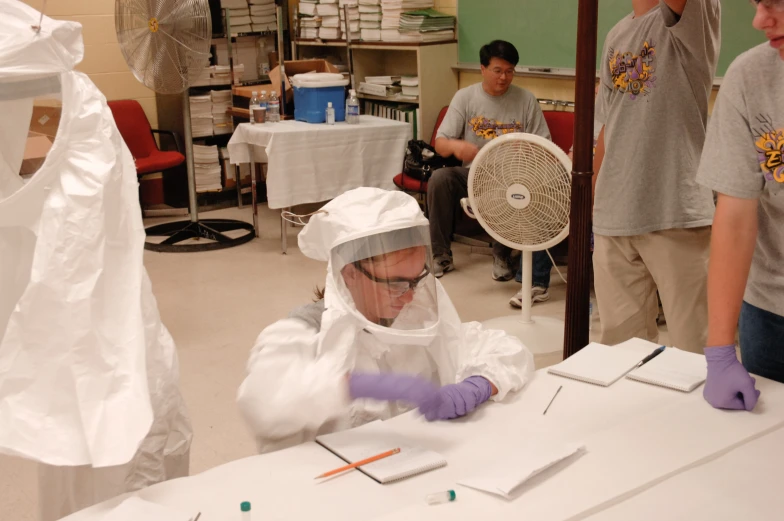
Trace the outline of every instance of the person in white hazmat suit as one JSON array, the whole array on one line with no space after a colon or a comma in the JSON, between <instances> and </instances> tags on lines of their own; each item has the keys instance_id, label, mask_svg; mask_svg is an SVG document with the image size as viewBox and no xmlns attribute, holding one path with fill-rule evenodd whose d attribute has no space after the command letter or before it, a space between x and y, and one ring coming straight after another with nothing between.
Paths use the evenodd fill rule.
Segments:
<instances>
[{"instance_id":1,"label":"person in white hazmat suit","mask_svg":"<svg viewBox=\"0 0 784 521\"><path fill-rule=\"evenodd\" d=\"M134 162L116 127L104 97L86 75L73 71L84 55L80 24L43 18L39 31L30 26L38 25L40 13L17 0L0 0L0 173L0 452L40 462L40 519L54 520L120 494L188 473L191 426L178 387L178 362L172 338L161 322L142 259L144 240ZM35 97L60 98L62 105L58 133L42 167L26 182L19 175Z\"/></svg>"},{"instance_id":2,"label":"person in white hazmat suit","mask_svg":"<svg viewBox=\"0 0 784 521\"><path fill-rule=\"evenodd\" d=\"M259 336L250 356L247 376L239 390L238 399L241 410L255 436L261 453L309 441L321 434L351 428L376 419L387 419L416 407L429 420L449 419L467 414L488 399L501 400L509 393L520 390L533 374L533 356L519 340L501 331L486 330L477 322L463 324L444 289L432 274L429 226L416 201L405 193L372 188L356 188L334 199L313 216L299 235L299 247L307 257L328 262L324 299L295 311L287 318L268 326Z\"/></svg>"}]
</instances>

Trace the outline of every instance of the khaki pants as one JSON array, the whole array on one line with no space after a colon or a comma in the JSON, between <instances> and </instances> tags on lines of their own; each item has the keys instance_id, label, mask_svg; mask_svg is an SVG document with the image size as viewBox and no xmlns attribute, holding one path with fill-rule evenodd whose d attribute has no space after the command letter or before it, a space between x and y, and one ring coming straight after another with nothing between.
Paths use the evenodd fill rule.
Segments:
<instances>
[{"instance_id":1,"label":"khaki pants","mask_svg":"<svg viewBox=\"0 0 784 521\"><path fill-rule=\"evenodd\" d=\"M701 354L707 339L707 273L711 227L689 229L673 229L626 237L614 237L595 235L594 257L594 281L602 330L601 343L612 345L637 337L658 343L658 331L656 320L658 312L657 288L661 299L672 346Z\"/></svg>"}]
</instances>

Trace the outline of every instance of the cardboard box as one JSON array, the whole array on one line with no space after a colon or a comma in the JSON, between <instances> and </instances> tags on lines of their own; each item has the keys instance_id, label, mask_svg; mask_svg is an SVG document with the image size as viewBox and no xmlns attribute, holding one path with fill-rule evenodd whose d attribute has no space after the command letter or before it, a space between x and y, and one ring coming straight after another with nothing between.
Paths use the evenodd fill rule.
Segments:
<instances>
[{"instance_id":1,"label":"cardboard box","mask_svg":"<svg viewBox=\"0 0 784 521\"><path fill-rule=\"evenodd\" d=\"M285 61L285 70L287 78L285 79L286 95L286 114L293 114L293 90L288 78L298 74L317 72L339 73L340 71L333 65L326 60L320 59L314 60L303 60ZM273 90L280 93L281 78L280 71L280 67L275 67L270 71L269 76L272 84L262 85L240 86L233 87L234 103L234 107L247 108L253 91L259 92L264 89L269 93ZM238 98L248 98L244 100L238 100Z\"/></svg>"},{"instance_id":2,"label":"cardboard box","mask_svg":"<svg viewBox=\"0 0 784 521\"><path fill-rule=\"evenodd\" d=\"M48 153L52 146L53 141L48 136L29 131L25 147L22 164L20 168L20 175L25 177L30 176L39 170L45 160Z\"/></svg>"}]
</instances>

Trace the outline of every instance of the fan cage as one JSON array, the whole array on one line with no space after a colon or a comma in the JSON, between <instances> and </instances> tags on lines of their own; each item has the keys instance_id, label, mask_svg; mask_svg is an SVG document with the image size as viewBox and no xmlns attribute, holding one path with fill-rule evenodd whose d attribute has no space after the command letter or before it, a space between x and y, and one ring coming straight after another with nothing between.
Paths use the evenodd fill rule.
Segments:
<instances>
[{"instance_id":1,"label":"fan cage","mask_svg":"<svg viewBox=\"0 0 784 521\"><path fill-rule=\"evenodd\" d=\"M479 152L470 169L468 191L471 207L481 225L493 238L511 248L532 251L539 251L554 246L567 237L569 229L571 182L571 162L568 157L557 145L542 137L523 133L513 133L494 139ZM507 198L508 189L515 184L523 185L530 193L530 202L525 208L519 209L511 205Z\"/></svg>"},{"instance_id":2,"label":"fan cage","mask_svg":"<svg viewBox=\"0 0 784 521\"><path fill-rule=\"evenodd\" d=\"M201 74L209 62L212 28L211 18L208 0L115 0L115 25L118 42L125 60L137 80L155 92L161 94L176 94L184 92Z\"/></svg>"}]
</instances>

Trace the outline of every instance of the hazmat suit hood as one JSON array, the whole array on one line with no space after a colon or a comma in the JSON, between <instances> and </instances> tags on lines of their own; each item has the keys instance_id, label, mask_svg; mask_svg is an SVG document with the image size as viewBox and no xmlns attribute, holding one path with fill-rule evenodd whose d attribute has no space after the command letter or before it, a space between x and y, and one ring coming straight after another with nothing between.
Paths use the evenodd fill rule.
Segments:
<instances>
[{"instance_id":1,"label":"hazmat suit hood","mask_svg":"<svg viewBox=\"0 0 784 521\"><path fill-rule=\"evenodd\" d=\"M298 240L301 251L310 258L328 262L325 296L325 308L352 315L363 329L389 344L428 344L436 334L439 322L437 282L431 272L432 254L429 237L429 224L415 200L403 192L364 187L349 191L334 199L313 216L300 234ZM408 275L401 277L401 267ZM389 258L394 268L387 267Z\"/></svg>"}]
</instances>

